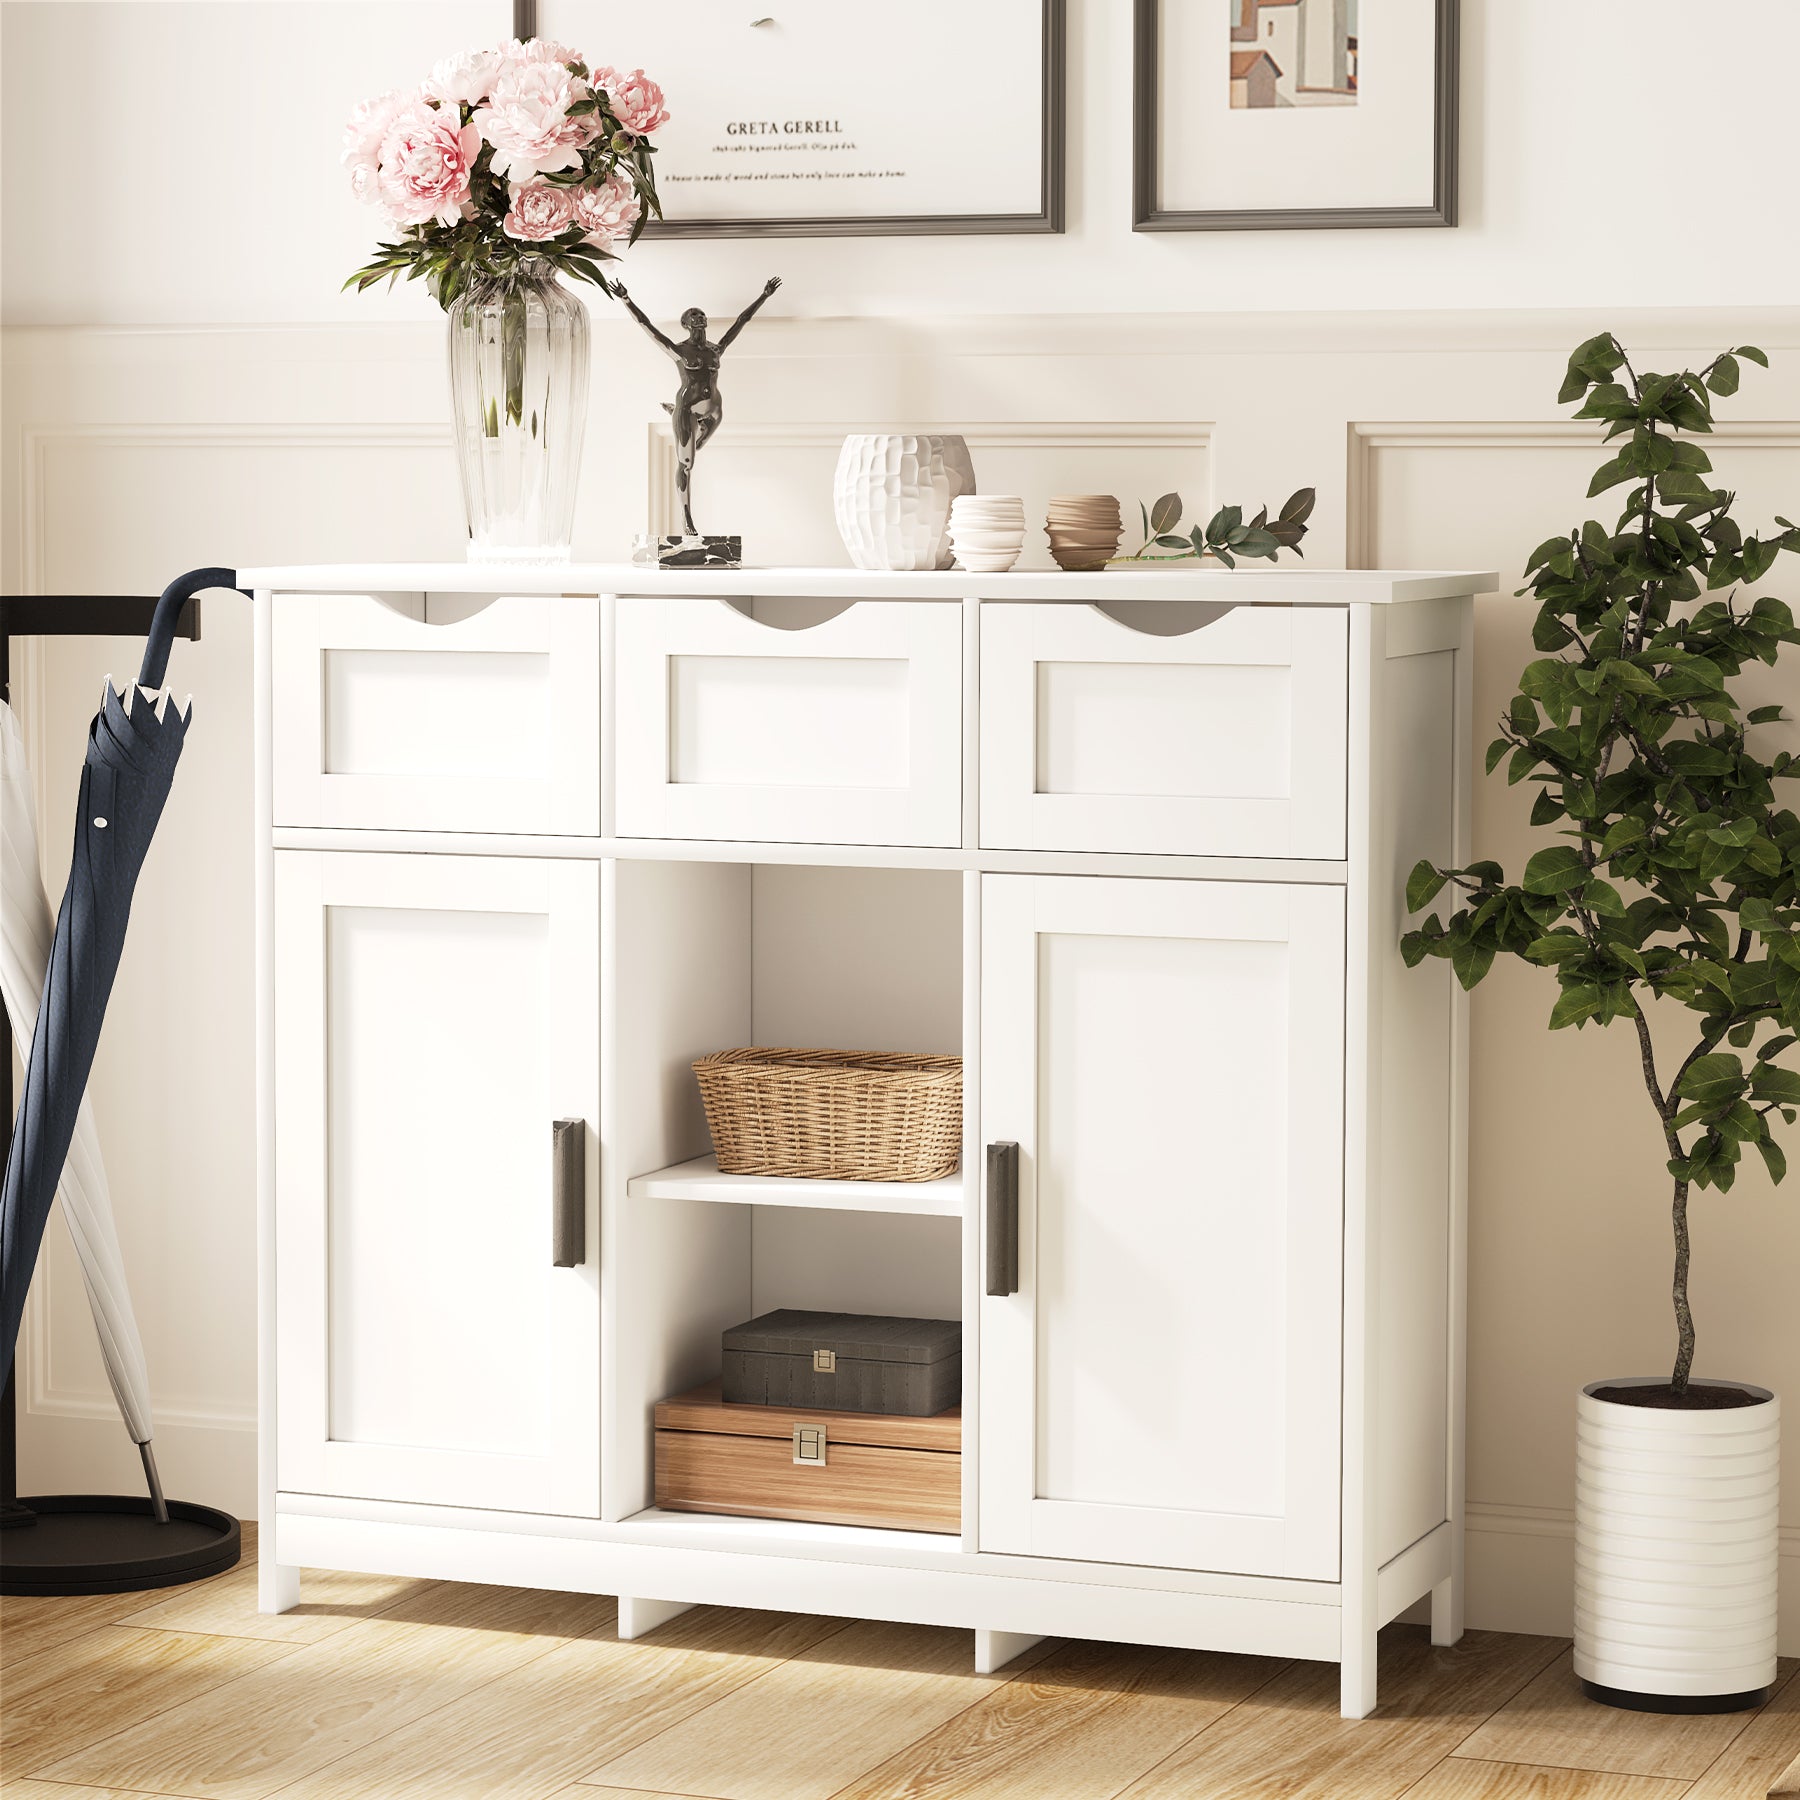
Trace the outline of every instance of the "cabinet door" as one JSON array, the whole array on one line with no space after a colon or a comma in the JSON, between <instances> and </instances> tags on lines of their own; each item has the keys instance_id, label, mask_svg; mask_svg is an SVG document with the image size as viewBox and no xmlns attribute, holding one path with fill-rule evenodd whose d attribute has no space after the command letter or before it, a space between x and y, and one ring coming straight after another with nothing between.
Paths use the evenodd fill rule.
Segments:
<instances>
[{"instance_id":1,"label":"cabinet door","mask_svg":"<svg viewBox=\"0 0 1800 1800\"><path fill-rule=\"evenodd\" d=\"M289 1491L592 1516L598 1513L598 1365L599 867L587 862L288 851L275 853L278 1486ZM553 1267L553 1123L585 1120L580 1208L587 1256L575 1267Z\"/></svg>"},{"instance_id":2,"label":"cabinet door","mask_svg":"<svg viewBox=\"0 0 1800 1800\"><path fill-rule=\"evenodd\" d=\"M1017 1293L983 1300L980 1341L980 1547L987 1551L1330 1580L1338 1574L1344 901L1337 887L1136 879L989 876L983 880L981 1105L983 1139L1018 1143ZM990 1236L1001 1226L990 1194L982 1228Z\"/></svg>"}]
</instances>

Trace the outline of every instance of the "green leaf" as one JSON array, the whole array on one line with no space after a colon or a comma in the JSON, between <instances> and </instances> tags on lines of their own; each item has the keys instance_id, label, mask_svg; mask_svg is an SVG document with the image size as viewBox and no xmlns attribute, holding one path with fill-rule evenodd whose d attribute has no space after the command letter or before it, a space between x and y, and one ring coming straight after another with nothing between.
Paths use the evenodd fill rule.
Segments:
<instances>
[{"instance_id":1,"label":"green leaf","mask_svg":"<svg viewBox=\"0 0 1800 1800\"><path fill-rule=\"evenodd\" d=\"M1754 346L1746 345L1736 346L1733 353L1738 357L1751 361L1766 369L1769 365L1768 358L1762 350Z\"/></svg>"},{"instance_id":2,"label":"green leaf","mask_svg":"<svg viewBox=\"0 0 1800 1800\"><path fill-rule=\"evenodd\" d=\"M1761 1102L1782 1105L1800 1105L1800 1072L1778 1067L1769 1062L1757 1062L1752 1074L1751 1089L1754 1098Z\"/></svg>"},{"instance_id":3,"label":"green leaf","mask_svg":"<svg viewBox=\"0 0 1800 1800\"><path fill-rule=\"evenodd\" d=\"M1557 845L1538 852L1528 861L1523 877L1523 886L1529 894L1556 895L1580 886L1588 880L1588 871L1579 853L1572 845Z\"/></svg>"},{"instance_id":4,"label":"green leaf","mask_svg":"<svg viewBox=\"0 0 1800 1800\"><path fill-rule=\"evenodd\" d=\"M1432 902L1447 884L1448 876L1440 871L1428 860L1420 860L1408 875L1405 892L1406 906L1409 913L1421 911Z\"/></svg>"},{"instance_id":5,"label":"green leaf","mask_svg":"<svg viewBox=\"0 0 1800 1800\"><path fill-rule=\"evenodd\" d=\"M1728 396L1735 393L1739 387L1740 372L1737 359L1727 352L1717 358L1706 376L1706 385L1715 395Z\"/></svg>"},{"instance_id":6,"label":"green leaf","mask_svg":"<svg viewBox=\"0 0 1800 1800\"><path fill-rule=\"evenodd\" d=\"M1772 1181L1778 1183L1782 1181L1787 1171L1787 1165L1784 1152L1771 1136L1763 1136L1757 1143L1757 1148L1765 1163Z\"/></svg>"},{"instance_id":7,"label":"green leaf","mask_svg":"<svg viewBox=\"0 0 1800 1800\"><path fill-rule=\"evenodd\" d=\"M1687 1068L1676 1085L1675 1092L1682 1097L1711 1108L1728 1103L1746 1091L1747 1085L1740 1058L1730 1053L1715 1052L1696 1058Z\"/></svg>"},{"instance_id":8,"label":"green leaf","mask_svg":"<svg viewBox=\"0 0 1800 1800\"><path fill-rule=\"evenodd\" d=\"M1316 490L1310 486L1295 492L1282 506L1279 517L1282 521L1292 523L1303 523L1311 516L1316 500Z\"/></svg>"},{"instance_id":9,"label":"green leaf","mask_svg":"<svg viewBox=\"0 0 1800 1800\"><path fill-rule=\"evenodd\" d=\"M1496 952L1492 946L1465 939L1452 944L1450 956L1453 970L1461 986L1466 990L1472 990L1487 973L1494 960Z\"/></svg>"},{"instance_id":10,"label":"green leaf","mask_svg":"<svg viewBox=\"0 0 1800 1800\"><path fill-rule=\"evenodd\" d=\"M1618 456L1601 465L1592 478L1588 492L1590 498L1621 484L1636 479L1639 472L1628 463L1623 456Z\"/></svg>"},{"instance_id":11,"label":"green leaf","mask_svg":"<svg viewBox=\"0 0 1800 1800\"><path fill-rule=\"evenodd\" d=\"M1559 1030L1572 1025L1577 1026L1601 1012L1604 1002L1603 990L1587 985L1570 985L1563 990L1552 1010L1548 1029Z\"/></svg>"},{"instance_id":12,"label":"green leaf","mask_svg":"<svg viewBox=\"0 0 1800 1800\"><path fill-rule=\"evenodd\" d=\"M1148 536L1172 531L1178 525L1183 509L1181 497L1176 493L1169 493L1159 497L1150 510L1148 521L1149 531Z\"/></svg>"}]
</instances>

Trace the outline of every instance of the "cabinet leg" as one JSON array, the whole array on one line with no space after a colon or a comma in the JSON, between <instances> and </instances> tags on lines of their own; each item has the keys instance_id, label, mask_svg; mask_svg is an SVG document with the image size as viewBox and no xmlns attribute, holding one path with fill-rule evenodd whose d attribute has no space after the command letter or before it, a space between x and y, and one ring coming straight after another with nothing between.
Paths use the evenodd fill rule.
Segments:
<instances>
[{"instance_id":1,"label":"cabinet leg","mask_svg":"<svg viewBox=\"0 0 1800 1800\"><path fill-rule=\"evenodd\" d=\"M1434 1586L1430 1596L1430 1641L1434 1646L1451 1646L1458 1642L1464 1632L1462 1582L1453 1574Z\"/></svg>"},{"instance_id":2,"label":"cabinet leg","mask_svg":"<svg viewBox=\"0 0 1800 1800\"><path fill-rule=\"evenodd\" d=\"M1363 1630L1346 1628L1341 1649L1340 1688L1340 1715L1351 1720L1365 1718L1375 1711L1377 1704L1377 1635L1374 1629Z\"/></svg>"},{"instance_id":3,"label":"cabinet leg","mask_svg":"<svg viewBox=\"0 0 1800 1800\"><path fill-rule=\"evenodd\" d=\"M617 1600L618 1639L629 1641L642 1637L690 1609L691 1604L620 1596Z\"/></svg>"},{"instance_id":4,"label":"cabinet leg","mask_svg":"<svg viewBox=\"0 0 1800 1800\"><path fill-rule=\"evenodd\" d=\"M1043 1641L1040 1635L977 1628L975 1632L975 1672L979 1675L994 1674Z\"/></svg>"},{"instance_id":5,"label":"cabinet leg","mask_svg":"<svg viewBox=\"0 0 1800 1800\"><path fill-rule=\"evenodd\" d=\"M279 1564L268 1551L260 1551L258 1559L258 1608L261 1613L278 1614L291 1610L298 1605L300 1597L300 1570L298 1566Z\"/></svg>"}]
</instances>

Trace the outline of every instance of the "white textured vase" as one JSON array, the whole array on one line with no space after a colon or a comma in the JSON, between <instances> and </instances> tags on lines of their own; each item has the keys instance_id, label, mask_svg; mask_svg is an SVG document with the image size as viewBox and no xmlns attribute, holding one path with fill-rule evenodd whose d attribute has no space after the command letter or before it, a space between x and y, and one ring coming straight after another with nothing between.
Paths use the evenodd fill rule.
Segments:
<instances>
[{"instance_id":1,"label":"white textured vase","mask_svg":"<svg viewBox=\"0 0 1800 1800\"><path fill-rule=\"evenodd\" d=\"M965 440L959 435L854 434L845 438L833 486L838 529L855 565L860 569L913 571L949 568L952 554L948 530L951 506L957 496L975 491L975 476Z\"/></svg>"},{"instance_id":2,"label":"white textured vase","mask_svg":"<svg viewBox=\"0 0 1800 1800\"><path fill-rule=\"evenodd\" d=\"M1665 1377L1590 1384L1579 1396L1574 1667L1580 1680L1618 1696L1659 1696L1675 1703L1663 1710L1710 1710L1707 1700L1748 1706L1775 1678L1778 1563L1779 1401L1766 1390L1736 1382L1761 1403L1716 1411L1654 1410L1595 1398L1599 1388L1665 1385Z\"/></svg>"}]
</instances>

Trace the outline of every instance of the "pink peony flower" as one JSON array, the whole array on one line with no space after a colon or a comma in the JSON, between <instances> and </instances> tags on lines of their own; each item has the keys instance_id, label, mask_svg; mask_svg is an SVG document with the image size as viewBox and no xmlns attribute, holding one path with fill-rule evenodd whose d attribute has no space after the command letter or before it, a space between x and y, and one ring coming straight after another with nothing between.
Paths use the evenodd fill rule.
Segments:
<instances>
[{"instance_id":1,"label":"pink peony flower","mask_svg":"<svg viewBox=\"0 0 1800 1800\"><path fill-rule=\"evenodd\" d=\"M569 118L569 108L586 96L586 86L557 63L528 61L508 63L495 81L488 105L474 112L473 123L494 150L492 166L495 174L515 181L579 166L581 149L594 138L594 127L588 118Z\"/></svg>"},{"instance_id":2,"label":"pink peony flower","mask_svg":"<svg viewBox=\"0 0 1800 1800\"><path fill-rule=\"evenodd\" d=\"M615 173L598 186L572 188L573 220L587 233L590 243L603 250L611 250L616 239L627 236L640 215L640 203L630 181Z\"/></svg>"},{"instance_id":3,"label":"pink peony flower","mask_svg":"<svg viewBox=\"0 0 1800 1800\"><path fill-rule=\"evenodd\" d=\"M477 105L487 98L494 81L504 66L506 54L503 48L468 51L443 59L433 69L422 90L426 97L445 105Z\"/></svg>"},{"instance_id":4,"label":"pink peony flower","mask_svg":"<svg viewBox=\"0 0 1800 1800\"><path fill-rule=\"evenodd\" d=\"M349 171L354 193L359 200L374 201L379 197L375 189L375 177L382 142L391 124L401 111L417 103L417 95L395 90L358 104L344 128L340 161Z\"/></svg>"},{"instance_id":5,"label":"pink peony flower","mask_svg":"<svg viewBox=\"0 0 1800 1800\"><path fill-rule=\"evenodd\" d=\"M469 197L471 169L480 149L479 135L473 126L459 126L455 111L440 111L419 100L398 114L389 126L380 148L377 188L381 201L399 224L415 225L434 220L447 225L457 222Z\"/></svg>"},{"instance_id":6,"label":"pink peony flower","mask_svg":"<svg viewBox=\"0 0 1800 1800\"><path fill-rule=\"evenodd\" d=\"M575 205L572 189L535 182L511 186L511 206L503 222L503 230L508 236L525 241L539 241L555 237L568 229L574 219Z\"/></svg>"},{"instance_id":7,"label":"pink peony flower","mask_svg":"<svg viewBox=\"0 0 1800 1800\"><path fill-rule=\"evenodd\" d=\"M605 89L621 128L636 135L649 135L666 123L671 116L664 105L664 91L640 69L625 73L608 68L594 71L591 79L593 87Z\"/></svg>"},{"instance_id":8,"label":"pink peony flower","mask_svg":"<svg viewBox=\"0 0 1800 1800\"><path fill-rule=\"evenodd\" d=\"M528 40L514 40L499 53L515 62L531 62L563 65L586 62L580 52L551 40L533 38Z\"/></svg>"}]
</instances>

